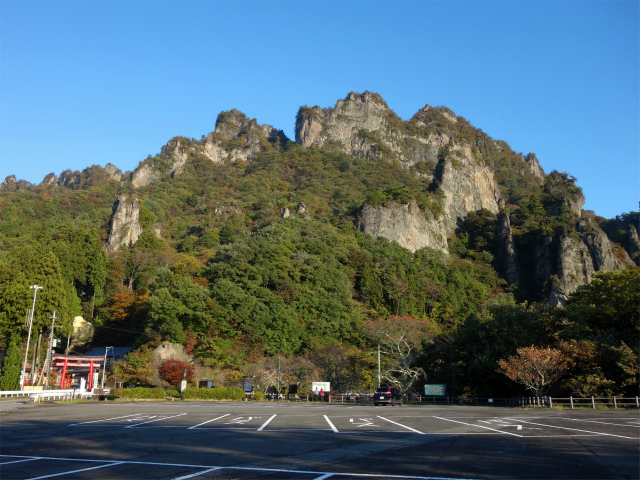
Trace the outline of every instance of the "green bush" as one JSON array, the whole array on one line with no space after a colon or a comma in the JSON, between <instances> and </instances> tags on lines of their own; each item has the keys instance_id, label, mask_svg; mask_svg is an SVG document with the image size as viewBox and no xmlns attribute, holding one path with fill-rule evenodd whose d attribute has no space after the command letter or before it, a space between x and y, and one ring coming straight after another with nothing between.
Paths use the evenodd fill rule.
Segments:
<instances>
[{"instance_id":1,"label":"green bush","mask_svg":"<svg viewBox=\"0 0 640 480\"><path fill-rule=\"evenodd\" d=\"M180 396L180 393L176 390L167 390L165 393L167 397L176 397Z\"/></svg>"},{"instance_id":2,"label":"green bush","mask_svg":"<svg viewBox=\"0 0 640 480\"><path fill-rule=\"evenodd\" d=\"M119 395L120 397L127 398L164 399L166 396L165 391L161 388L126 388L121 391Z\"/></svg>"},{"instance_id":3,"label":"green bush","mask_svg":"<svg viewBox=\"0 0 640 480\"><path fill-rule=\"evenodd\" d=\"M186 389L182 393L182 398L185 399L219 400L234 400L239 401L245 399L245 394L242 388L236 387L227 387L199 388L191 387Z\"/></svg>"},{"instance_id":4,"label":"green bush","mask_svg":"<svg viewBox=\"0 0 640 480\"><path fill-rule=\"evenodd\" d=\"M256 391L253 396L254 400L261 401L265 400L265 396L263 392L261 391Z\"/></svg>"}]
</instances>

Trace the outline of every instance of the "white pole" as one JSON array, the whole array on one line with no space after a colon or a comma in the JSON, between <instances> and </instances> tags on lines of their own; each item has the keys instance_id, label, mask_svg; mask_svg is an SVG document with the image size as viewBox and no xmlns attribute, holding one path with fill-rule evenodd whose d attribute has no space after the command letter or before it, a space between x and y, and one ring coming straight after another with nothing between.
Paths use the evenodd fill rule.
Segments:
<instances>
[{"instance_id":1,"label":"white pole","mask_svg":"<svg viewBox=\"0 0 640 480\"><path fill-rule=\"evenodd\" d=\"M103 372L101 386L101 390L105 389L104 388L104 382L106 373L106 369L107 353L110 348L114 348L112 347L105 347L105 351L103 367Z\"/></svg>"},{"instance_id":2,"label":"white pole","mask_svg":"<svg viewBox=\"0 0 640 480\"><path fill-rule=\"evenodd\" d=\"M381 377L380 360L380 345L378 345L378 386L380 385L381 381Z\"/></svg>"},{"instance_id":3,"label":"white pole","mask_svg":"<svg viewBox=\"0 0 640 480\"><path fill-rule=\"evenodd\" d=\"M36 285L30 287L30 289L34 289L34 294L33 301L30 318L27 342L26 346L25 357L22 370L20 382L20 390L23 391L24 389L24 385L26 373L26 368L27 358L30 340L32 325L33 321L36 298L37 293L38 289L42 289L43 287Z\"/></svg>"}]
</instances>

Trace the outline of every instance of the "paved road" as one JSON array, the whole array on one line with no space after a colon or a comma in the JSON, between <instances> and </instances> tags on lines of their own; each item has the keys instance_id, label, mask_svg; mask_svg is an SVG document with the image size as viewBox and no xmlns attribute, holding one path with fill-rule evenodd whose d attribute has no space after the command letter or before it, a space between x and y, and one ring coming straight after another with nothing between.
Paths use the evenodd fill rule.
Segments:
<instances>
[{"instance_id":1,"label":"paved road","mask_svg":"<svg viewBox=\"0 0 640 480\"><path fill-rule=\"evenodd\" d=\"M30 405L3 402L0 418L0 475L1 479L54 478L110 479L119 478L224 479L231 478L352 480L358 478L433 478L460 479L502 478L545 479L636 479L640 477L640 413L636 410L572 410L559 411L514 409L493 407L429 406L376 407L363 405L294 404L249 402L165 402L52 404Z\"/></svg>"}]
</instances>

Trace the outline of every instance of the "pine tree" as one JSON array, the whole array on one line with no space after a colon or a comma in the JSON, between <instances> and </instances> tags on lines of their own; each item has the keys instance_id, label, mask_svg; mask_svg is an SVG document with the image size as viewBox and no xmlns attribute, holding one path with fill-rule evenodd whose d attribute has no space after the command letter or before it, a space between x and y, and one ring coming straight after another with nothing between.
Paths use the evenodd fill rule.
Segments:
<instances>
[{"instance_id":1,"label":"pine tree","mask_svg":"<svg viewBox=\"0 0 640 480\"><path fill-rule=\"evenodd\" d=\"M6 391L9 390L17 390L19 387L19 381L21 369L21 362L22 356L17 344L19 336L13 335L10 340L7 348L2 367L0 378L0 390Z\"/></svg>"}]
</instances>

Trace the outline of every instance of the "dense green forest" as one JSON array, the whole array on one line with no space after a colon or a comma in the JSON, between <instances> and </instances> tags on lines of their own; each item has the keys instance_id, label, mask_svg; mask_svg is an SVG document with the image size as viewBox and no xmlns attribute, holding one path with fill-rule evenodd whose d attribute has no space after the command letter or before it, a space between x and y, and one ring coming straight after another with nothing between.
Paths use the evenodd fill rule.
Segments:
<instances>
[{"instance_id":1,"label":"dense green forest","mask_svg":"<svg viewBox=\"0 0 640 480\"><path fill-rule=\"evenodd\" d=\"M551 308L524 273L521 286L507 283L502 272L497 233L498 215L484 210L469 213L449 242L449 256L428 248L413 252L383 238L373 238L356 230L355 223L361 206L416 202L421 210L441 214L442 192L419 176L428 167L419 163L408 169L386 158L361 160L333 149L307 148L281 139L265 141L261 152L249 159L217 165L195 151L179 176L168 172L150 185L135 189L130 181L111 181L90 171L77 189L45 184L20 191L0 192L0 344L9 354L26 343L25 319L34 295L30 285L40 285L34 317L35 332L46 332L55 310L60 326L55 335L61 338L71 333L71 319L79 315L97 327L92 346L134 346L120 378L145 384L152 382L150 351L166 340L180 345L199 369L200 378L232 383L251 373L266 390L276 384L268 380L276 358L281 358L280 384L297 383L304 389L317 380L331 381L337 391L366 391L376 386L376 348L382 344L384 377L412 392L425 383L447 383L449 394L491 396L521 395L526 389L502 373L498 362L516 354L519 348L532 346L560 350L568 370L550 389L556 395L638 395L640 274L637 268L596 273L593 281L573 293L564 308ZM567 231L577 222L562 206L567 195L582 193L571 176L553 171L540 185L512 170L515 155L505 143L501 148L464 122L458 122L456 136L471 141L497 173L514 229L523 252L541 238ZM104 249L114 198L121 193L138 195L142 233L133 247L106 253ZM612 220L591 217L624 249L630 225L638 225L638 213L632 212ZM166 151L148 160L162 170L171 155ZM3 377L10 378L10 365L4 364ZM200 142L180 138L183 147ZM532 266L535 260L533 253L522 264ZM280 214L285 207L293 213L286 219Z\"/></svg>"}]
</instances>

